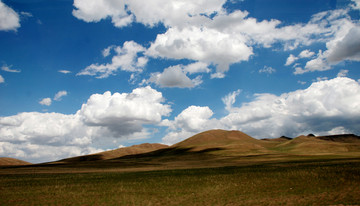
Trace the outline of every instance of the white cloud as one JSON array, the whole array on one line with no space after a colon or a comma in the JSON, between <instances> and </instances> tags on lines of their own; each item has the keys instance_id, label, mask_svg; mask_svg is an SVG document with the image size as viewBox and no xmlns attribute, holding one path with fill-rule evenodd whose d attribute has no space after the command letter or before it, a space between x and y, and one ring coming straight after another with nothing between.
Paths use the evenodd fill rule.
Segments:
<instances>
[{"instance_id":1,"label":"white cloud","mask_svg":"<svg viewBox=\"0 0 360 206\"><path fill-rule=\"evenodd\" d=\"M89 22L97 22L108 17L112 19L113 24L117 27L125 26L134 21L142 23L149 26L153 26L159 23L164 23L166 27L173 26L179 26L196 21L203 21L208 18L203 15L209 15L222 10L222 5L227 1L223 0L200 0L195 2L191 0L180 1L178 0L173 1L163 0L142 1L140 0L119 0L115 1L95 0L74 0L74 6L73 15L79 19Z\"/></svg>"},{"instance_id":2,"label":"white cloud","mask_svg":"<svg viewBox=\"0 0 360 206\"><path fill-rule=\"evenodd\" d=\"M183 65L177 65L165 69L162 73L156 72L158 73L152 73L150 78L146 81L150 83L154 83L157 85L161 87L167 87L188 88L192 88L202 83L201 76L199 76L196 78L191 80L186 74L186 73L183 68Z\"/></svg>"},{"instance_id":3,"label":"white cloud","mask_svg":"<svg viewBox=\"0 0 360 206\"><path fill-rule=\"evenodd\" d=\"M337 75L337 77L346 77L348 74L349 70L342 69L342 71L341 69Z\"/></svg>"},{"instance_id":4,"label":"white cloud","mask_svg":"<svg viewBox=\"0 0 360 206\"><path fill-rule=\"evenodd\" d=\"M360 0L352 0L353 4L351 5L353 9L359 9L360 11Z\"/></svg>"},{"instance_id":5,"label":"white cloud","mask_svg":"<svg viewBox=\"0 0 360 206\"><path fill-rule=\"evenodd\" d=\"M284 50L292 50L302 46L308 46L314 43L326 43L328 50L312 59L302 68L296 65L297 69L294 73L298 74L313 71L324 71L330 69L334 62L346 60L359 61L357 45L359 38L354 38L359 33L357 29L353 29L358 24L348 15L349 9L343 9L321 12L313 15L309 22L283 26L282 22L276 19L259 21L255 18L249 16L249 12L237 10L229 13L223 7L226 2L225 0L178 1L156 0L144 2L140 0L98 1L75 0L73 14L78 18L88 22L95 22L110 17L115 25L123 26L134 20L148 26L153 26L162 22L168 30L164 33L158 35L149 48L144 48L127 57L127 60L132 59L132 63L126 63L128 69L124 69L124 65L115 63L98 65L94 63L78 74L94 75L99 74L98 78L103 78L112 74L119 68L128 71L141 70L135 60L138 54L143 52L149 57L155 58L186 59L201 62L208 65L214 65L217 70L212 72L211 78L223 78L232 64L244 61L248 61L253 54L253 46L269 48L275 44L282 45ZM309 50L303 50L298 57L290 55L285 65L290 65L300 58L311 58L316 54ZM142 65L146 65L147 57L140 57L137 62ZM112 48L108 48L103 51L104 56L109 56ZM201 67L209 72L209 68ZM185 72L191 73L191 69Z\"/></svg>"},{"instance_id":6,"label":"white cloud","mask_svg":"<svg viewBox=\"0 0 360 206\"><path fill-rule=\"evenodd\" d=\"M161 93L148 86L142 88L138 88L132 91L132 93L114 93L112 96L110 92L103 93L103 95L99 94L92 95L89 99L86 104L84 104L78 113L86 124L90 126L100 126L106 128L116 136L123 136L132 134L136 132L142 132L143 128L142 125L151 124L158 124L161 120L162 116L167 116L171 111L170 106L162 104L164 100Z\"/></svg>"},{"instance_id":7,"label":"white cloud","mask_svg":"<svg viewBox=\"0 0 360 206\"><path fill-rule=\"evenodd\" d=\"M351 133L359 134L360 114L360 85L357 81L344 77L339 77L329 80L322 80L312 83L312 85L306 89L282 94L279 96L271 94L256 94L254 100L244 104L240 107L233 107L237 92L231 93L223 98L224 103L229 112L227 116L217 119L211 119L213 112L207 107L200 107L192 106L180 113L173 121L169 120L164 121L163 125L169 127L169 132L163 139L164 142L169 144L177 142L189 137L197 132L215 128L240 130L252 136L260 138L277 137L284 135L293 137L303 134L313 133L318 134L332 134L339 131L344 131Z\"/></svg>"},{"instance_id":8,"label":"white cloud","mask_svg":"<svg viewBox=\"0 0 360 206\"><path fill-rule=\"evenodd\" d=\"M296 57L292 54L290 54L290 55L287 59L285 65L286 66L288 66L292 64L297 60L298 60L298 57Z\"/></svg>"},{"instance_id":9,"label":"white cloud","mask_svg":"<svg viewBox=\"0 0 360 206\"><path fill-rule=\"evenodd\" d=\"M315 55L315 53L310 51L311 50L303 50L297 57L292 54L290 54L290 55L287 59L286 64L285 62L285 66L288 66L292 64L298 60L304 58L309 58ZM296 67L296 66L297 65L293 66Z\"/></svg>"},{"instance_id":10,"label":"white cloud","mask_svg":"<svg viewBox=\"0 0 360 206\"><path fill-rule=\"evenodd\" d=\"M123 44L123 47L117 46L119 47L111 48L117 53L112 58L112 62L105 64L92 64L81 71L76 75L84 75L97 76L97 78L106 78L111 75L112 75L119 70L130 72L141 72L147 63L148 60L147 57L141 56L139 57L138 55L146 51L146 49L140 45L132 41L128 41Z\"/></svg>"},{"instance_id":11,"label":"white cloud","mask_svg":"<svg viewBox=\"0 0 360 206\"><path fill-rule=\"evenodd\" d=\"M67 74L71 73L71 71L65 70L58 70L59 73Z\"/></svg>"},{"instance_id":12,"label":"white cloud","mask_svg":"<svg viewBox=\"0 0 360 206\"><path fill-rule=\"evenodd\" d=\"M65 90L61 91L60 91L56 93L53 99L56 101L60 101L62 97L67 95L67 91L63 91Z\"/></svg>"},{"instance_id":13,"label":"white cloud","mask_svg":"<svg viewBox=\"0 0 360 206\"><path fill-rule=\"evenodd\" d=\"M201 62L197 62L184 66L184 72L191 74L198 73L209 73L211 71L208 67L208 64Z\"/></svg>"},{"instance_id":14,"label":"white cloud","mask_svg":"<svg viewBox=\"0 0 360 206\"><path fill-rule=\"evenodd\" d=\"M39 101L39 104L47 106L49 106L53 103L52 102L51 98L43 98L43 99Z\"/></svg>"},{"instance_id":15,"label":"white cloud","mask_svg":"<svg viewBox=\"0 0 360 206\"><path fill-rule=\"evenodd\" d=\"M125 8L125 2L122 0L109 1L105 0L74 0L74 6L75 8L72 13L77 18L85 21L86 22L98 22L103 19L106 19L107 17L111 17L113 22L116 27L120 27L128 25L132 22L132 15L128 14Z\"/></svg>"},{"instance_id":16,"label":"white cloud","mask_svg":"<svg viewBox=\"0 0 360 206\"><path fill-rule=\"evenodd\" d=\"M360 34L360 28L358 24L354 21L347 15L346 10L335 10L333 11L325 12L318 14L319 18L329 21L329 32L328 36L331 36L326 43L327 50L323 51L320 50L316 58L311 60L307 62L303 73L308 72L319 71L323 71L327 70L332 69L332 66L346 60L355 61L360 61L360 43L359 38L357 38Z\"/></svg>"},{"instance_id":17,"label":"white cloud","mask_svg":"<svg viewBox=\"0 0 360 206\"><path fill-rule=\"evenodd\" d=\"M114 140L123 139L133 139L146 138L152 133L145 128L146 125L156 125L160 123L163 116L167 116L171 111L170 105L162 104L164 100L161 93L149 87L144 87L135 89L130 93L114 93L106 92L103 94L94 94L88 100L75 114L68 115L56 113L40 113L34 112L22 113L12 116L0 117L0 156L5 156L18 157L22 159L37 162L54 160L71 156L86 154L102 150L96 148L106 143L108 147L114 145Z\"/></svg>"},{"instance_id":18,"label":"white cloud","mask_svg":"<svg viewBox=\"0 0 360 206\"><path fill-rule=\"evenodd\" d=\"M330 62L337 62L341 61L346 60L360 61L360 26L356 26L356 27L351 28L342 39L336 40L335 41L337 42L330 42L327 44L329 51L328 49L327 60Z\"/></svg>"},{"instance_id":19,"label":"white cloud","mask_svg":"<svg viewBox=\"0 0 360 206\"><path fill-rule=\"evenodd\" d=\"M164 126L168 126L172 130L166 135L162 138L163 143L168 144L173 144L177 142L185 139L199 132L206 131L204 130L214 129L218 127L218 121L215 119L209 119L213 116L213 111L208 107L193 106L189 106L177 116L175 117L173 121L168 120L164 120L162 124Z\"/></svg>"},{"instance_id":20,"label":"white cloud","mask_svg":"<svg viewBox=\"0 0 360 206\"><path fill-rule=\"evenodd\" d=\"M200 28L198 27L192 26L181 29L177 28L169 28L166 33L158 35L155 41L151 45L147 52L148 55L154 58L158 57L176 59L189 59L203 62L209 64L213 64L217 65L216 72L222 74L228 71L230 64L242 61L247 61L252 53L253 55L252 49L245 44L246 39L240 35L232 35L204 27Z\"/></svg>"},{"instance_id":21,"label":"white cloud","mask_svg":"<svg viewBox=\"0 0 360 206\"><path fill-rule=\"evenodd\" d=\"M241 90L239 89L230 93L224 97L223 96L222 100L225 105L225 109L230 112L231 112L233 108L233 104L236 102L236 98L241 92Z\"/></svg>"},{"instance_id":22,"label":"white cloud","mask_svg":"<svg viewBox=\"0 0 360 206\"><path fill-rule=\"evenodd\" d=\"M11 68L12 66L3 65L1 68L2 70L8 72L17 73L22 72L20 70L12 69Z\"/></svg>"},{"instance_id":23,"label":"white cloud","mask_svg":"<svg viewBox=\"0 0 360 206\"><path fill-rule=\"evenodd\" d=\"M303 50L299 55L298 57L301 58L309 58L315 55L315 53L309 50Z\"/></svg>"},{"instance_id":24,"label":"white cloud","mask_svg":"<svg viewBox=\"0 0 360 206\"><path fill-rule=\"evenodd\" d=\"M354 133L360 133L358 128L360 113L357 108L360 106L360 84L350 78L339 77L334 79L316 82L306 89L283 94L279 96L268 94L259 94L254 101L244 105L235 112L221 119L222 122L229 127L233 126L257 137L275 137L283 135L294 136L310 131L314 133L330 131L334 128L341 126Z\"/></svg>"},{"instance_id":25,"label":"white cloud","mask_svg":"<svg viewBox=\"0 0 360 206\"><path fill-rule=\"evenodd\" d=\"M110 55L111 51L115 46L110 46L106 48L102 51L103 58L104 57L106 57Z\"/></svg>"},{"instance_id":26,"label":"white cloud","mask_svg":"<svg viewBox=\"0 0 360 206\"><path fill-rule=\"evenodd\" d=\"M0 75L0 83L4 83L5 82L4 78Z\"/></svg>"},{"instance_id":27,"label":"white cloud","mask_svg":"<svg viewBox=\"0 0 360 206\"><path fill-rule=\"evenodd\" d=\"M323 71L329 70L331 69L331 65L326 61L326 54L325 54L320 50L317 56L318 57L307 62L304 69L299 71L295 70L294 74L301 74L306 72Z\"/></svg>"},{"instance_id":28,"label":"white cloud","mask_svg":"<svg viewBox=\"0 0 360 206\"><path fill-rule=\"evenodd\" d=\"M266 73L271 74L277 71L276 70L276 69L273 68L268 66L264 66L264 68L259 70L259 73Z\"/></svg>"},{"instance_id":29,"label":"white cloud","mask_svg":"<svg viewBox=\"0 0 360 206\"><path fill-rule=\"evenodd\" d=\"M274 43L279 43L283 45L285 50L291 50L301 46L307 46L313 43L318 42L323 43L336 40L346 31L348 26L355 25L347 14L347 10L335 10L314 15L307 24L297 24L286 26L281 26L281 22L277 20L264 20L260 22L256 19L248 16L248 12L239 11L235 11L231 13L220 12L211 19L204 20L201 24L191 22L185 27L171 27L163 34L159 34L148 50L146 54L154 58L187 59L204 62L208 64L213 64L217 66L216 72L211 75L214 78L222 78L231 64L243 61L248 61L253 54L253 46L262 46L266 48L271 47ZM302 69L302 73L310 71L323 71L331 68L326 60L326 56L319 52L317 60L313 59ZM298 57L290 55L285 65L290 65L300 58L311 58L316 54L309 50L303 50Z\"/></svg>"},{"instance_id":30,"label":"white cloud","mask_svg":"<svg viewBox=\"0 0 360 206\"><path fill-rule=\"evenodd\" d=\"M0 0L0 32L1 30L5 31L9 31L11 30L16 31L20 26L20 19L18 13L17 13L11 8L6 5Z\"/></svg>"}]
</instances>

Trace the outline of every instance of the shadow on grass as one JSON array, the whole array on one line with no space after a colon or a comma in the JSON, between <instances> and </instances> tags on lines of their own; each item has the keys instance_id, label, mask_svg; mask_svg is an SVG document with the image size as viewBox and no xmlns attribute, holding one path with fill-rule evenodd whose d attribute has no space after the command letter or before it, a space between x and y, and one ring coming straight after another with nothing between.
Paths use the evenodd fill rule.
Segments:
<instances>
[{"instance_id":1,"label":"shadow on grass","mask_svg":"<svg viewBox=\"0 0 360 206\"><path fill-rule=\"evenodd\" d=\"M121 160L128 159L149 158L154 158L169 157L173 158L187 156L192 156L195 158L201 156L207 156L205 155L214 156L208 153L215 151L224 150L221 148L210 148L198 151L192 151L193 148L179 148L175 147L173 148L166 148L146 153L130 155L128 155L112 159L110 160Z\"/></svg>"}]
</instances>

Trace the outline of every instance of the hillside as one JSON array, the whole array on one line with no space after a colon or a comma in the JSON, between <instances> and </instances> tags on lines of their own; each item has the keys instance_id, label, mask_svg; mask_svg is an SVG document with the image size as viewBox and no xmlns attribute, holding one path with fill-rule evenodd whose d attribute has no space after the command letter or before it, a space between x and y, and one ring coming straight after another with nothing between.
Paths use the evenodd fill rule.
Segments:
<instances>
[{"instance_id":1,"label":"hillside","mask_svg":"<svg viewBox=\"0 0 360 206\"><path fill-rule=\"evenodd\" d=\"M352 134L345 135L317 136L303 136L303 135L282 143L276 146L275 149L285 152L296 154L316 155L317 154L343 154L353 152L360 152L360 137Z\"/></svg>"},{"instance_id":2,"label":"hillside","mask_svg":"<svg viewBox=\"0 0 360 206\"><path fill-rule=\"evenodd\" d=\"M163 149L169 147L169 146L161 144L156 143L152 144L148 143L143 143L145 144L135 145L128 147L119 148L114 150L106 151L98 153L87 155L63 159L58 161L58 163L69 163L73 162L92 161L105 160L118 158L123 156L140 154L145 153L151 152L156 150Z\"/></svg>"},{"instance_id":3,"label":"hillside","mask_svg":"<svg viewBox=\"0 0 360 206\"><path fill-rule=\"evenodd\" d=\"M5 157L0 157L0 166L7 166L22 165L30 165L31 163L17 159Z\"/></svg>"},{"instance_id":4,"label":"hillside","mask_svg":"<svg viewBox=\"0 0 360 206\"><path fill-rule=\"evenodd\" d=\"M207 149L214 149L216 148L220 150L219 154L234 155L245 154L243 153L250 154L264 153L271 152L267 149L273 145L271 142L262 141L254 138L244 133L239 131L214 130L210 130L195 135L183 141L173 145L172 148L190 148L190 151L199 151Z\"/></svg>"},{"instance_id":5,"label":"hillside","mask_svg":"<svg viewBox=\"0 0 360 206\"><path fill-rule=\"evenodd\" d=\"M62 170L67 171L71 168L75 171L96 171L106 169L118 171L130 171L187 168L217 167L262 164L292 161L299 161L350 158L360 158L360 137L352 135L312 136L299 136L292 139L284 136L279 138L258 140L240 131L210 130L195 135L171 146L159 144L149 144L147 143L88 155L69 158L53 162L46 163L28 166L27 168L37 167L46 168L51 168L56 167L56 171L60 172Z\"/></svg>"}]
</instances>

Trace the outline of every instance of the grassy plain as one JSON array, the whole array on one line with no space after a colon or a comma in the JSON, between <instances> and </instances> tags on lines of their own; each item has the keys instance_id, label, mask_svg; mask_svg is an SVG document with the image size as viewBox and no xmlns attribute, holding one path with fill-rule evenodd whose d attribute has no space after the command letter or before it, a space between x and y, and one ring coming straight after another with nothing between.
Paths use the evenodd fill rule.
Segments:
<instances>
[{"instance_id":1,"label":"grassy plain","mask_svg":"<svg viewBox=\"0 0 360 206\"><path fill-rule=\"evenodd\" d=\"M0 173L0 205L360 205L360 158L333 160L329 159L319 160L309 160L284 162L260 163L252 165L194 169L159 170L151 171L115 172L111 171L72 173L69 168L69 173L57 173L56 167L48 169L46 173L33 173L29 171L27 173L13 174L6 172Z\"/></svg>"}]
</instances>

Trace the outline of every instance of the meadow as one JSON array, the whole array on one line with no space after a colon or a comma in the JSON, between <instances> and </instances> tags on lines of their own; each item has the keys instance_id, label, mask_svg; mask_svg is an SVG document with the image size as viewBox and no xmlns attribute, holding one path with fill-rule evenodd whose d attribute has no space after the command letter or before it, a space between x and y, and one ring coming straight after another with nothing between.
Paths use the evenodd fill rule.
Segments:
<instances>
[{"instance_id":1,"label":"meadow","mask_svg":"<svg viewBox=\"0 0 360 206\"><path fill-rule=\"evenodd\" d=\"M0 205L360 205L360 158L350 158L348 159L326 160L314 160L264 163L242 166L232 166L212 168L180 169L146 171L118 172L110 171L73 173L69 172L56 173L56 167L43 173L34 173L30 172L16 174L4 172L0 173Z\"/></svg>"}]
</instances>

